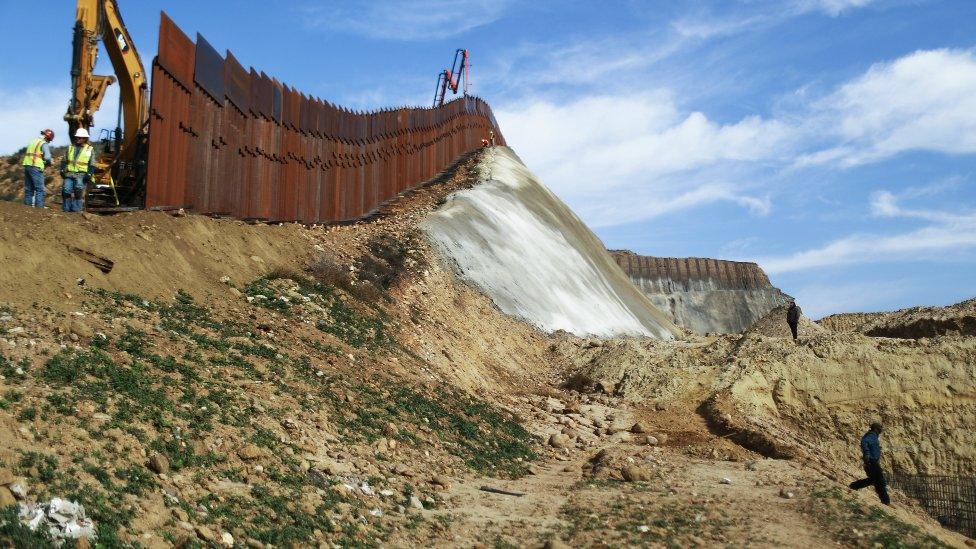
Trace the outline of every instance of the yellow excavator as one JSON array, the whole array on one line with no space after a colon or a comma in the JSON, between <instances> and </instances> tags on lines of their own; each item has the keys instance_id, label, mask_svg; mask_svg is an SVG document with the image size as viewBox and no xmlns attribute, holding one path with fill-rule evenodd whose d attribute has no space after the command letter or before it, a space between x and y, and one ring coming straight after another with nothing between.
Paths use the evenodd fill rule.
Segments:
<instances>
[{"instance_id":1,"label":"yellow excavator","mask_svg":"<svg viewBox=\"0 0 976 549\"><path fill-rule=\"evenodd\" d=\"M146 71L129 33L122 20L116 0L77 0L76 19L73 37L73 53L71 73L72 97L64 120L68 123L70 136L80 127L91 131L94 125L94 115L99 109L109 86L117 81L121 90L116 127L113 131L103 131L100 136L96 170L88 189L87 209L98 211L117 211L139 206L143 200L148 133L149 88ZM113 67L116 76L95 75L99 40L103 44Z\"/></svg>"}]
</instances>

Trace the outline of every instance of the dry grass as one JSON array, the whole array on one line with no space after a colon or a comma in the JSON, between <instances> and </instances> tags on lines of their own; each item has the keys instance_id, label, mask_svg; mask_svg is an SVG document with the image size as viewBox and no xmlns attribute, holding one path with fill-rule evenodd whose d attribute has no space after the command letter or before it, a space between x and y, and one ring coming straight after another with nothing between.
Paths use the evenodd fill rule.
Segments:
<instances>
[{"instance_id":1,"label":"dry grass","mask_svg":"<svg viewBox=\"0 0 976 549\"><path fill-rule=\"evenodd\" d=\"M323 258L312 264L308 269L309 274L318 282L326 286L339 288L354 296L358 300L364 303L374 304L384 298L383 291L371 282L357 279L350 270L348 266L342 265L328 258Z\"/></svg>"}]
</instances>

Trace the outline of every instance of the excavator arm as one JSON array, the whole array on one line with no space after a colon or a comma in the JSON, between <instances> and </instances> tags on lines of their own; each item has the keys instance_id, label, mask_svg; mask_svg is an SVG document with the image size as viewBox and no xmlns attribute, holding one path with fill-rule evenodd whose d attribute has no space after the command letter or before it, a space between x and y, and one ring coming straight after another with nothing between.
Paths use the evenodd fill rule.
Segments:
<instances>
[{"instance_id":1,"label":"excavator arm","mask_svg":"<svg viewBox=\"0 0 976 549\"><path fill-rule=\"evenodd\" d=\"M145 159L145 144L148 134L147 120L149 98L147 76L140 57L120 15L117 0L77 0L71 73L72 95L68 110L64 118L68 123L70 136L79 128L91 129L94 125L94 116L100 107L109 85L118 82L120 89L120 119L114 135L115 140L99 155L94 184L99 185L111 185L114 194L116 183L129 193L138 189ZM112 64L115 76L94 75L99 39L103 44ZM114 201L119 206L117 193Z\"/></svg>"}]
</instances>

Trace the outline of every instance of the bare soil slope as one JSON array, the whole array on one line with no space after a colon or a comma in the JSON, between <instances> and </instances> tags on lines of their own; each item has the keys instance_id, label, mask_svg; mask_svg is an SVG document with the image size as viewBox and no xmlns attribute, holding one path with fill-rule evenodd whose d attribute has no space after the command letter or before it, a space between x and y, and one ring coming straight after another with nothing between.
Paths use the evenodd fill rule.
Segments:
<instances>
[{"instance_id":1,"label":"bare soil slope","mask_svg":"<svg viewBox=\"0 0 976 549\"><path fill-rule=\"evenodd\" d=\"M869 494L849 494L814 462L769 460L717 427L702 407L719 389L739 386L743 395L764 390L760 380L745 386L746 372L787 372L825 350L733 338L695 338L671 342L625 340L593 341L560 334L550 336L498 311L489 299L460 281L422 237L417 227L447 194L471 184L473 160L388 207L370 221L342 227L252 226L225 220L140 213L104 218L65 215L0 204L0 509L0 542L42 547L45 541L18 526L9 503L64 497L83 502L104 546L510 546L630 544L819 546L831 543L866 547L893 541L914 546L963 546L962 537L943 530L897 493L895 511L879 510ZM965 359L969 346L926 347L935 374L943 366L936 352ZM515 496L483 491L488 486L526 494Z\"/></svg>"}]
</instances>

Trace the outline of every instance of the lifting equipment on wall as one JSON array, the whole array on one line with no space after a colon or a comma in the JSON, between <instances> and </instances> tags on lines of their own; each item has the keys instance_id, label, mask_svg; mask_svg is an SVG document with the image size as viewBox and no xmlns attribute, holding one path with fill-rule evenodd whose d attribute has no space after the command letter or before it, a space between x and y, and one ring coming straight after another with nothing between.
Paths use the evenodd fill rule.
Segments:
<instances>
[{"instance_id":1,"label":"lifting equipment on wall","mask_svg":"<svg viewBox=\"0 0 976 549\"><path fill-rule=\"evenodd\" d=\"M461 80L463 80L463 96L467 96L470 84L470 76L469 53L467 49L457 49L451 69L446 69L439 74L434 97L433 108L441 107L444 103L447 90L449 89L456 95L461 84Z\"/></svg>"}]
</instances>

